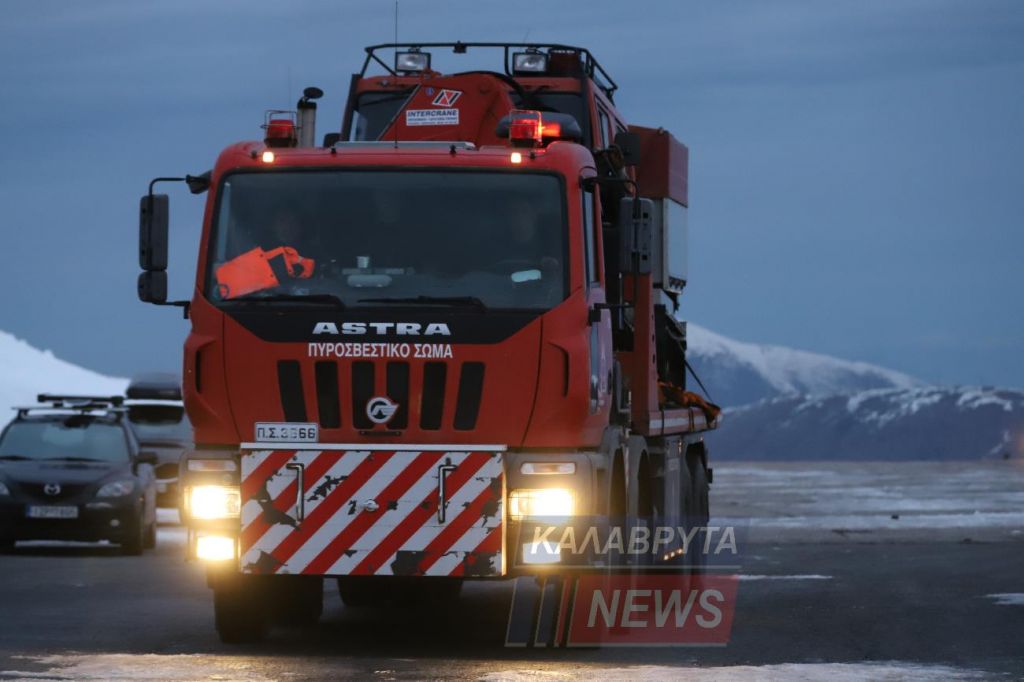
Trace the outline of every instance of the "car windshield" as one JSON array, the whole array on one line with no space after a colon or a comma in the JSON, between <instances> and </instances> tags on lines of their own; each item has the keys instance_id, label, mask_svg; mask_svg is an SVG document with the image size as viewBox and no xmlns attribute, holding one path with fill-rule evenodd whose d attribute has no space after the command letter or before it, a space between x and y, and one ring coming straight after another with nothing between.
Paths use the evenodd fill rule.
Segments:
<instances>
[{"instance_id":1,"label":"car windshield","mask_svg":"<svg viewBox=\"0 0 1024 682\"><path fill-rule=\"evenodd\" d=\"M347 306L379 306L386 301L408 304L471 304L488 308L549 309L566 297L564 200L558 177L539 173L440 171L331 171L236 173L223 181L210 259L207 294L213 301L261 300L265 303L331 303Z\"/></svg>"},{"instance_id":2,"label":"car windshield","mask_svg":"<svg viewBox=\"0 0 1024 682\"><path fill-rule=\"evenodd\" d=\"M128 410L129 422L139 440L144 443L153 443L168 442L175 443L190 442L192 438L191 427L186 417L182 406L172 405L131 405Z\"/></svg>"},{"instance_id":3,"label":"car windshield","mask_svg":"<svg viewBox=\"0 0 1024 682\"><path fill-rule=\"evenodd\" d=\"M75 416L62 419L50 419L35 421L16 421L8 427L0 441L0 459L73 459L115 462L128 461L129 454L125 433L121 427L113 423L101 421L89 416Z\"/></svg>"}]
</instances>

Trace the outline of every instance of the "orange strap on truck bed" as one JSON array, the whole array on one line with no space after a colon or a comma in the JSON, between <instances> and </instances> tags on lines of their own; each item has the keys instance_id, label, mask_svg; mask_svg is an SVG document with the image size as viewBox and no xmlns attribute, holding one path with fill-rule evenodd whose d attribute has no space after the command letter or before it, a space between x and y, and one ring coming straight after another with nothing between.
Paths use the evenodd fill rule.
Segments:
<instances>
[{"instance_id":1,"label":"orange strap on truck bed","mask_svg":"<svg viewBox=\"0 0 1024 682\"><path fill-rule=\"evenodd\" d=\"M301 257L293 247L282 246L268 251L256 247L215 268L218 295L223 299L231 299L251 293L279 286L280 282L270 262L273 258L281 257L288 276L295 278L307 279L313 275L315 264L313 259Z\"/></svg>"}]
</instances>

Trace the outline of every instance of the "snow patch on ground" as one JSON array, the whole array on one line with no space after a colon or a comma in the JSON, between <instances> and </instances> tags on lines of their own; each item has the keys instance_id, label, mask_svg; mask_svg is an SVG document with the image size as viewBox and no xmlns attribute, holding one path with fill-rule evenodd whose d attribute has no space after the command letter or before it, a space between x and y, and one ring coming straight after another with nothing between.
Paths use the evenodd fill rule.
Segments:
<instances>
[{"instance_id":1,"label":"snow patch on ground","mask_svg":"<svg viewBox=\"0 0 1024 682\"><path fill-rule=\"evenodd\" d=\"M996 605L1024 606L1024 593L998 593L986 595L986 597L995 600Z\"/></svg>"},{"instance_id":2,"label":"snow patch on ground","mask_svg":"<svg viewBox=\"0 0 1024 682\"><path fill-rule=\"evenodd\" d=\"M100 395L123 395L128 383L127 379L110 377L88 370L58 358L50 350L41 350L8 333L0 331L0 376L4 377L0 385L0 419L7 420L9 407L35 404L38 393L54 393Z\"/></svg>"}]
</instances>

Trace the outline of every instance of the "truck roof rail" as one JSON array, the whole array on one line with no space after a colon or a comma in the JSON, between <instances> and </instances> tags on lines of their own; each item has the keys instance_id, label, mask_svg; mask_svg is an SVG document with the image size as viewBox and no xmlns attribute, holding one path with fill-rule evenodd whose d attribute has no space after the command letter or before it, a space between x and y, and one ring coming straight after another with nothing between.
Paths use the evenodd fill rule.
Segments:
<instances>
[{"instance_id":1,"label":"truck roof rail","mask_svg":"<svg viewBox=\"0 0 1024 682\"><path fill-rule=\"evenodd\" d=\"M122 405L124 400L124 396L98 396L66 395L44 394L37 395L37 403L50 403L50 407L78 409L92 409L104 407L118 407Z\"/></svg>"},{"instance_id":2,"label":"truck roof rail","mask_svg":"<svg viewBox=\"0 0 1024 682\"><path fill-rule=\"evenodd\" d=\"M398 148L460 150L472 151L478 149L474 143L466 141L409 140L396 142L392 140L385 141L381 140L372 140L368 141L336 141L332 146L339 149L352 148Z\"/></svg>"},{"instance_id":3,"label":"truck roof rail","mask_svg":"<svg viewBox=\"0 0 1024 682\"><path fill-rule=\"evenodd\" d=\"M504 53L504 73L510 77L524 75L514 73L512 67L512 50L559 52L577 52L582 60L582 77L589 77L610 100L618 86L588 49L564 44L548 43L456 42L452 43L448 42L390 43L372 45L365 48L367 55L359 75L364 78L371 61L378 63L392 76L400 75L395 68L376 54L378 51L406 49L412 51L416 51L426 48L451 48L454 54L465 54L469 48L483 48L502 49Z\"/></svg>"}]
</instances>

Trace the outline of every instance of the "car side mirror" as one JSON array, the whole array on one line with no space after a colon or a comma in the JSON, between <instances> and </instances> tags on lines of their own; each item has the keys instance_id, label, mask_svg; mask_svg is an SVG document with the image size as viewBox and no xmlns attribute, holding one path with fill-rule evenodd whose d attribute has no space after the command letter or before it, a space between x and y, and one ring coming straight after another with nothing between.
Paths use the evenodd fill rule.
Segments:
<instances>
[{"instance_id":1,"label":"car side mirror","mask_svg":"<svg viewBox=\"0 0 1024 682\"><path fill-rule=\"evenodd\" d=\"M159 459L157 453L153 451L148 451L144 450L139 452L137 458L137 462L146 464L155 465L158 463Z\"/></svg>"}]
</instances>

